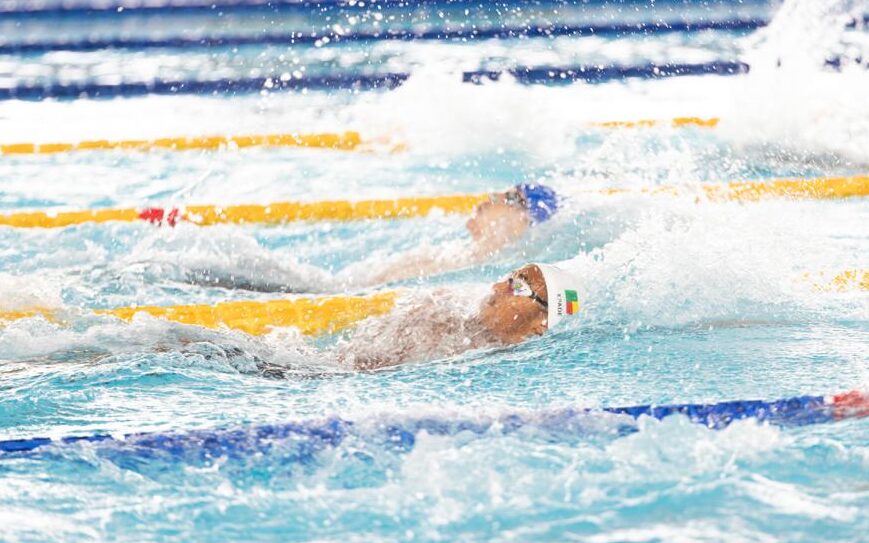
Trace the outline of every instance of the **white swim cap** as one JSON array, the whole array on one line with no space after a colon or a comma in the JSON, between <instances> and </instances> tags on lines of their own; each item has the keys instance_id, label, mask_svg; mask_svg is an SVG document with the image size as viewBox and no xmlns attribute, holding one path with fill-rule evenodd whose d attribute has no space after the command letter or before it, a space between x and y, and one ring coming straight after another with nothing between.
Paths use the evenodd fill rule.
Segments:
<instances>
[{"instance_id":1,"label":"white swim cap","mask_svg":"<svg viewBox=\"0 0 869 543\"><path fill-rule=\"evenodd\" d=\"M534 263L542 272L547 289L548 301L548 308L547 325L550 330L555 326L566 316L575 316L579 311L580 307L578 295L580 280L577 275L555 265Z\"/></svg>"}]
</instances>

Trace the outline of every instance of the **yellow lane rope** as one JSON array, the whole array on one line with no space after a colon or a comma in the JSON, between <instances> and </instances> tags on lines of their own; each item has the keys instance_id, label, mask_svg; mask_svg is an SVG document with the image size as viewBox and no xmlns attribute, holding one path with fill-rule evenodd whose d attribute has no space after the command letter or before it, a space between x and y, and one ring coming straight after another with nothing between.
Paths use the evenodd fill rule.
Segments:
<instances>
[{"instance_id":1,"label":"yellow lane rope","mask_svg":"<svg viewBox=\"0 0 869 543\"><path fill-rule=\"evenodd\" d=\"M0 216L0 225L16 227L29 227L46 228L61 227L92 222L99 223L113 221L131 222L139 219L140 212L133 209L106 209L102 210L91 210L67 212L36 212L14 213Z\"/></svg>"},{"instance_id":2,"label":"yellow lane rope","mask_svg":"<svg viewBox=\"0 0 869 543\"><path fill-rule=\"evenodd\" d=\"M173 224L177 221L184 221L203 226L225 223L242 224L248 223L277 224L292 221L388 219L425 216L435 210L447 213L470 213L475 206L489 198L489 194L478 194L358 201L283 202L264 205L238 205L224 206L204 205L165 210L161 208L92 210L63 212L26 212L0 215L0 225L15 227L38 227L45 228L62 227L84 223L117 221L130 222L140 220Z\"/></svg>"},{"instance_id":3,"label":"yellow lane rope","mask_svg":"<svg viewBox=\"0 0 869 543\"><path fill-rule=\"evenodd\" d=\"M319 148L348 151L359 150L370 144L375 145L379 142L363 140L360 134L354 131L331 133L306 133L300 134L286 133L227 136L175 137L148 140L137 139L125 140L88 140L75 143L18 143L0 144L0 155L21 155L65 153L79 151L130 150L139 151L162 150L176 151L241 149L255 147L288 147ZM668 125L675 127L695 126L709 128L716 126L720 120L716 118L679 117L667 120L655 120L615 121L590 123L593 127L606 128L641 128ZM406 151L406 145L394 142L389 149L394 152Z\"/></svg>"},{"instance_id":4,"label":"yellow lane rope","mask_svg":"<svg viewBox=\"0 0 869 543\"><path fill-rule=\"evenodd\" d=\"M213 305L199 304L168 306L142 306L92 311L97 315L108 315L130 322L137 313L144 313L157 318L184 324L201 326L212 329L234 329L253 335L268 334L273 328L296 327L305 335L314 335L336 332L347 328L369 317L384 315L394 308L398 295L397 291L387 291L367 296L335 296L257 301L230 301ZM804 281L811 281L814 288L824 291L869 290L869 270L855 270L834 273L807 273L802 276ZM42 317L52 322L65 324L69 317L60 310L41 308L32 308L22 310L0 311L0 327L22 319Z\"/></svg>"},{"instance_id":5,"label":"yellow lane rope","mask_svg":"<svg viewBox=\"0 0 869 543\"><path fill-rule=\"evenodd\" d=\"M655 119L650 119L627 121L608 121L591 123L592 126L604 128L645 128L659 126L669 125L675 128L679 128L691 126L706 128L712 128L718 125L721 119L717 118L679 117L667 120Z\"/></svg>"},{"instance_id":6,"label":"yellow lane rope","mask_svg":"<svg viewBox=\"0 0 869 543\"><path fill-rule=\"evenodd\" d=\"M350 151L356 149L364 143L358 132L348 131L341 133L287 134L278 134L227 136L181 137L148 140L92 140L75 143L13 143L0 145L0 155L51 154L78 151L107 150L128 150L145 151L158 149L179 151L190 150L209 150L236 149L267 146L274 147L288 147L321 148Z\"/></svg>"},{"instance_id":7,"label":"yellow lane rope","mask_svg":"<svg viewBox=\"0 0 869 543\"><path fill-rule=\"evenodd\" d=\"M854 176L850 177L835 177L812 179L784 179L768 181L746 182L733 182L726 185L704 185L703 189L707 197L711 200L746 201L755 201L769 197L799 199L830 199L856 197L869 195L869 176Z\"/></svg>"},{"instance_id":8,"label":"yellow lane rope","mask_svg":"<svg viewBox=\"0 0 869 543\"><path fill-rule=\"evenodd\" d=\"M387 219L425 216L437 209L445 213L469 213L479 204L489 199L489 193L476 194L360 201L328 201L307 203L291 202L276 203L267 205L238 205L221 207L208 205L186 207L183 212L184 220L199 225L210 225L224 223L259 223L274 224L292 221Z\"/></svg>"},{"instance_id":9,"label":"yellow lane rope","mask_svg":"<svg viewBox=\"0 0 869 543\"><path fill-rule=\"evenodd\" d=\"M199 304L168 306L142 306L92 311L97 315L109 315L130 322L137 313L144 313L154 317L184 324L197 325L213 329L229 328L253 335L264 335L274 328L295 327L308 336L340 331L366 318L387 313L394 307L397 296L396 291L387 291L367 296L336 296L271 300L265 301L230 301L213 305ZM0 326L25 318L42 317L57 323L65 322L61 311L42 308L33 308L28 310L0 311Z\"/></svg>"},{"instance_id":10,"label":"yellow lane rope","mask_svg":"<svg viewBox=\"0 0 869 543\"><path fill-rule=\"evenodd\" d=\"M710 201L752 202L770 198L801 199L834 199L869 196L869 174L845 177L830 177L807 179L776 179L764 181L739 181L720 184L705 184L700 186L701 193ZM692 187L659 186L648 188L637 189L623 188L602 189L598 191L589 191L610 195L638 193L655 195L662 194L676 196L693 194Z\"/></svg>"},{"instance_id":11,"label":"yellow lane rope","mask_svg":"<svg viewBox=\"0 0 869 543\"><path fill-rule=\"evenodd\" d=\"M813 274L810 273L804 274L804 279L813 281L814 287L819 290L830 291L869 290L869 270L848 270L837 273L826 273L822 272Z\"/></svg>"},{"instance_id":12,"label":"yellow lane rope","mask_svg":"<svg viewBox=\"0 0 869 543\"><path fill-rule=\"evenodd\" d=\"M177 222L184 221L199 225L259 223L257 224L278 224L293 221L308 221L331 220L336 221L422 217L436 210L446 213L469 213L479 204L487 200L491 195L483 193L425 197L413 197L383 200L299 202L282 202L263 205L197 205L178 208L111 209L58 212L20 212L0 215L0 226L52 228L86 223L115 221L130 222L140 220L173 225ZM700 191L708 200L750 202L766 198L827 199L869 196L869 176L861 176L806 179L781 179L764 181L701 185ZM689 187L662 186L642 189L600 189L592 192L607 195L638 193L644 194L689 195L693 193Z\"/></svg>"}]
</instances>

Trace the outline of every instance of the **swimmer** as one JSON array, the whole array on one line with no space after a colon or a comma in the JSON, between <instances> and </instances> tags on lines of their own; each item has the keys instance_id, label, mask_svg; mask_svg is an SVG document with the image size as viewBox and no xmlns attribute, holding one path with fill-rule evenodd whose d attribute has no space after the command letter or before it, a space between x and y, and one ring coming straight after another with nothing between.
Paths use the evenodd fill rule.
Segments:
<instances>
[{"instance_id":1,"label":"swimmer","mask_svg":"<svg viewBox=\"0 0 869 543\"><path fill-rule=\"evenodd\" d=\"M266 352L255 354L256 349L212 348L210 337L218 332L200 330L202 337L176 338L176 342L185 345L194 344L185 351L228 359L234 365L254 367L263 375L274 377L305 376L314 365L325 375L332 373L334 369L370 371L406 363L448 358L470 350L510 346L547 333L562 321L579 314L578 292L582 281L567 262L558 264L531 263L519 268L493 284L487 293L477 301L467 302L468 293L448 288L439 288L433 291L411 290L399 299L393 309L385 315L370 318L343 332L334 346L318 346L299 341L287 346L289 357Z\"/></svg>"},{"instance_id":2,"label":"swimmer","mask_svg":"<svg viewBox=\"0 0 869 543\"><path fill-rule=\"evenodd\" d=\"M385 256L377 254L347 267L334 276L319 268L298 264L291 270L282 265L271 266L266 273L262 267L268 263L259 261L249 267L250 271L260 270L260 277L246 277L239 275L220 277L211 271L195 270L188 272L188 281L201 285L268 292L332 292L371 287L393 282L436 275L484 263L521 238L533 226L548 221L559 209L559 198L555 191L545 185L522 183L504 192L493 193L489 199L476 207L465 225L471 240L460 240L435 247L423 246L407 252Z\"/></svg>"},{"instance_id":3,"label":"swimmer","mask_svg":"<svg viewBox=\"0 0 869 543\"><path fill-rule=\"evenodd\" d=\"M339 345L338 356L339 361L358 370L372 370L404 363L453 356L468 350L490 347L514 345L536 336L541 336L567 318L571 318L579 312L578 290L580 281L564 264L527 264L492 285L491 290L476 308L468 313L445 289L432 293L426 298L416 300L386 316L369 321L348 340ZM388 338L388 345L384 345L384 338Z\"/></svg>"},{"instance_id":4,"label":"swimmer","mask_svg":"<svg viewBox=\"0 0 869 543\"><path fill-rule=\"evenodd\" d=\"M393 256L385 266L365 284L356 284L352 286L372 286L396 281L429 276L484 263L509 245L516 242L533 226L548 221L559 208L559 199L554 190L544 185L521 183L505 192L492 194L489 199L476 207L465 225L473 242L433 253L430 249ZM348 276L348 282L353 283L353 278ZM364 263L370 268L372 264Z\"/></svg>"}]
</instances>

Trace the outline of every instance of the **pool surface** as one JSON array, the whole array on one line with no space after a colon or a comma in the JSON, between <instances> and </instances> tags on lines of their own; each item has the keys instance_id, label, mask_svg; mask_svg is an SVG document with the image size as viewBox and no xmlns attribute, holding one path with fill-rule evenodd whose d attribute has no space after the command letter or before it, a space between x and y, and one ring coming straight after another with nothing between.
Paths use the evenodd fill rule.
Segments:
<instances>
[{"instance_id":1,"label":"pool surface","mask_svg":"<svg viewBox=\"0 0 869 543\"><path fill-rule=\"evenodd\" d=\"M549 184L565 197L560 213L484 264L387 285L363 286L406 252L450 260L467 245L466 216L438 213L409 219L170 227L138 222L88 223L53 229L0 227L0 313L41 306L73 315L64 323L34 316L0 326L0 442L27 438L189 432L351 420L354 431L343 437L288 435L262 446L209 454L208 443L180 451L106 441L58 443L23 452L0 452L0 541L867 541L869 520L869 418L852 418L826 424L780 425L745 419L715 430L681 416L624 421L598 409L608 407L777 399L869 389L869 290L825 288L825 279L840 271L869 269L869 202L864 198L713 203L697 197L698 186L732 181L865 175L869 169L867 35L862 22L848 25L842 14L869 14L867 2L722 2L542 2L530 8L517 3L326 3L316 8L281 3L270 7L15 14L25 3L0 1L0 87L125 83L406 73L410 78L394 90L334 89L92 99L0 100L0 143L355 131L377 144L363 152L296 148L258 148L212 151L124 150L0 156L0 212L390 198L497 191L523 181ZM407 364L372 372L353 371L343 362L348 353L383 352L420 339L427 314L470 315L496 279L526 263L567 261L582 277L580 318L521 345L451 352L463 339L443 337L442 350ZM129 324L89 309L275 299L286 294L214 287L222 279L262 289L284 284L311 294L364 294L397 288L399 308L339 333L311 338L285 327L260 336L168 322L140 314ZM188 46L3 53L3 44L219 38L302 32L445 31L471 27L632 24L663 21L762 20L765 28L474 39L365 39L291 45ZM531 66L630 65L746 61L749 73L530 85L506 77L476 85L462 82L462 72ZM678 117L719 118L717 127L606 128L599 122ZM420 422L451 424L449 433L418 429L398 440L393 430ZM546 412L591 409L571 424L547 424ZM511 413L535 422L505 432ZM676 186L676 195L643 189Z\"/></svg>"}]
</instances>

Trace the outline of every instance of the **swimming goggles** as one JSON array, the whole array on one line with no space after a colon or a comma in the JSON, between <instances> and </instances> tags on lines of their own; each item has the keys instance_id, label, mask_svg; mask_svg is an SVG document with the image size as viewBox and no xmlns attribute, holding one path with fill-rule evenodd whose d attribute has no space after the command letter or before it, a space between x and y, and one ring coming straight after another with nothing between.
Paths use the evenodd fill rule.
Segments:
<instances>
[{"instance_id":1,"label":"swimming goggles","mask_svg":"<svg viewBox=\"0 0 869 543\"><path fill-rule=\"evenodd\" d=\"M529 205L520 191L513 189L511 189L502 194L494 194L490 195L490 201L493 203L503 203L509 206L515 206L527 209Z\"/></svg>"},{"instance_id":2,"label":"swimming goggles","mask_svg":"<svg viewBox=\"0 0 869 543\"><path fill-rule=\"evenodd\" d=\"M548 309L548 303L535 293L526 280L520 277L510 276L507 280L509 286L514 296L519 296L528 297L542 306L543 308Z\"/></svg>"}]
</instances>

